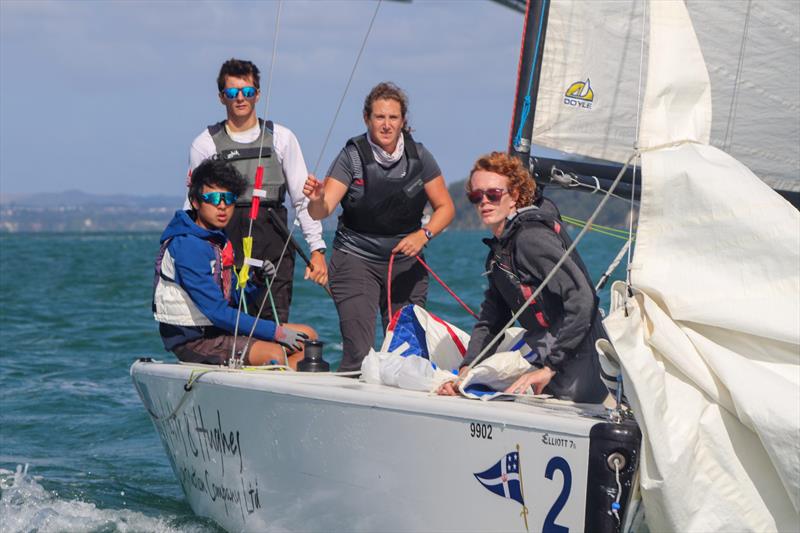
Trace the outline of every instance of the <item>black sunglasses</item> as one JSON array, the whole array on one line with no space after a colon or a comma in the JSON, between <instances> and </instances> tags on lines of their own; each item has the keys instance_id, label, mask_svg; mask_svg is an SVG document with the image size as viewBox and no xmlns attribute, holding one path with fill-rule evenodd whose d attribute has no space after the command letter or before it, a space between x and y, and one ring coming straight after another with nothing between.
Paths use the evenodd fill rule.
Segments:
<instances>
[{"instance_id":1,"label":"black sunglasses","mask_svg":"<svg viewBox=\"0 0 800 533\"><path fill-rule=\"evenodd\" d=\"M495 203L499 202L504 194L508 192L506 189L498 188L490 188L488 189L476 189L467 193L468 200L473 204L479 204L485 195L490 202Z\"/></svg>"}]
</instances>

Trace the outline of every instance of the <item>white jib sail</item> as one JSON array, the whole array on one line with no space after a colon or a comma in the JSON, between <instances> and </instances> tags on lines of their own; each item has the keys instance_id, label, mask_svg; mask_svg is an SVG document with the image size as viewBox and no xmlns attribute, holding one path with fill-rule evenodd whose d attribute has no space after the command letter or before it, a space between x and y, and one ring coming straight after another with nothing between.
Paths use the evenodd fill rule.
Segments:
<instances>
[{"instance_id":1,"label":"white jib sail","mask_svg":"<svg viewBox=\"0 0 800 533\"><path fill-rule=\"evenodd\" d=\"M710 145L712 89L700 46L683 2L650 1L650 49L639 145L642 151L642 191L638 231L631 277L635 298L624 298L624 287L616 287L615 306L605 323L620 358L628 396L644 434L641 468L641 486L650 530L693 531L740 531L797 530L800 488L800 214L733 157Z\"/></svg>"}]
</instances>

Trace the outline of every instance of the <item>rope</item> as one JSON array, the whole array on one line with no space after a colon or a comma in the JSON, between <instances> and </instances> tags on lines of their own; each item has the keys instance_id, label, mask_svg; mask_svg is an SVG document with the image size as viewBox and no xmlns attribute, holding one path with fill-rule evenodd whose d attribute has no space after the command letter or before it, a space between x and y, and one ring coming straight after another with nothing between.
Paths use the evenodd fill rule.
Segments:
<instances>
[{"instance_id":1,"label":"rope","mask_svg":"<svg viewBox=\"0 0 800 533\"><path fill-rule=\"evenodd\" d=\"M600 279L595 287L595 292L596 292L603 288L613 272L617 267L628 250L632 241L627 239L625 243L622 247L616 256Z\"/></svg>"},{"instance_id":2,"label":"rope","mask_svg":"<svg viewBox=\"0 0 800 533\"><path fill-rule=\"evenodd\" d=\"M586 233L599 213L603 208L621 179L630 164L637 156L639 152L634 152L628 159L617 175L609 190L603 197L593 213L587 221L586 226L581 231L570 246L551 270L536 290L530 295L526 301L498 333L481 351L469 365L467 370L470 370L483 359L492 348L504 335L505 331L513 325L519 317L531 304L540 294L552 279Z\"/></svg>"},{"instance_id":3,"label":"rope","mask_svg":"<svg viewBox=\"0 0 800 533\"><path fill-rule=\"evenodd\" d=\"M601 234L624 240L629 240L628 231L600 225L591 225L590 230ZM587 225L585 221L572 217L566 215L562 215L562 219L569 224L581 228Z\"/></svg>"},{"instance_id":4,"label":"rope","mask_svg":"<svg viewBox=\"0 0 800 533\"><path fill-rule=\"evenodd\" d=\"M741 73L743 65L746 47L750 18L752 4L752 0L748 1L743 30L735 80L733 90L723 146L723 151L728 152L733 139L732 138L736 112Z\"/></svg>"},{"instance_id":5,"label":"rope","mask_svg":"<svg viewBox=\"0 0 800 533\"><path fill-rule=\"evenodd\" d=\"M388 316L390 320L393 316L391 305L391 294L392 276L393 264L396 253L392 253L389 260L387 278L387 304Z\"/></svg>"},{"instance_id":6,"label":"rope","mask_svg":"<svg viewBox=\"0 0 800 533\"><path fill-rule=\"evenodd\" d=\"M151 417L157 422L168 421L174 418L183 406L188 398L190 393L193 389L194 384L199 381L200 377L210 372L217 371L214 369L203 370L199 369L193 369L190 374L188 381L184 386L184 393L176 406L168 416L160 416L151 410L149 406L145 405L146 408ZM145 398L144 397L137 381L133 379L133 382L139 393L140 397Z\"/></svg>"},{"instance_id":7,"label":"rope","mask_svg":"<svg viewBox=\"0 0 800 533\"><path fill-rule=\"evenodd\" d=\"M619 469L620 463L619 459L615 457L613 461L615 469L615 478L617 486L616 498L615 499L611 506L611 512L615 517L619 526L621 520L619 514L620 504L619 502L621 497L622 487L619 475L621 470Z\"/></svg>"},{"instance_id":8,"label":"rope","mask_svg":"<svg viewBox=\"0 0 800 533\"><path fill-rule=\"evenodd\" d=\"M242 366L244 354L251 341L267 297L270 299L276 324L279 323L271 292L271 286L281 264L297 223L296 217L290 230L278 261L275 266L276 272L266 288L266 293L259 309L259 313L254 318L254 322L243 350L240 357L236 359L236 343L238 332L239 322L244 296L244 288L241 294L234 332L234 339L230 361L235 365ZM332 132L344 100L353 78L382 1L378 0L375 11L371 20L344 91L336 110L334 117L314 168L315 175ZM280 0L276 19L276 26L273 44L273 51L269 74L268 91L270 91L273 67L275 62L277 45L277 39L282 1ZM266 128L262 128L261 144L259 150L259 168L261 165L262 151ZM251 217L248 232L248 237L252 236L253 217ZM265 119L269 103L269 92L265 105ZM284 356L288 358L288 354L284 348Z\"/></svg>"},{"instance_id":9,"label":"rope","mask_svg":"<svg viewBox=\"0 0 800 533\"><path fill-rule=\"evenodd\" d=\"M590 176L595 182L594 186L580 182L574 174L565 172L557 167L552 167L550 176L551 181L564 188L568 189L581 187L590 189L592 194L599 192L607 193L607 191L600 186L599 179L595 176ZM612 196L619 199L627 202L629 199L612 193Z\"/></svg>"},{"instance_id":10,"label":"rope","mask_svg":"<svg viewBox=\"0 0 800 533\"><path fill-rule=\"evenodd\" d=\"M520 145L523 132L523 128L529 114L531 105L531 95L533 86L534 74L536 71L536 63L539 52L540 43L542 32L543 21L547 10L547 0L543 0L541 14L539 21L538 33L531 67L526 95L524 99L518 130L514 138L513 143L515 148Z\"/></svg>"},{"instance_id":11,"label":"rope","mask_svg":"<svg viewBox=\"0 0 800 533\"><path fill-rule=\"evenodd\" d=\"M419 256L415 256L416 260L430 273L451 296L471 315L476 319L478 319L478 315L461 299L457 296L453 290L449 288L446 284ZM387 278L387 303L388 315L391 319L393 315L391 304L391 297L392 275L394 258L396 254L392 253L389 260Z\"/></svg>"},{"instance_id":12,"label":"rope","mask_svg":"<svg viewBox=\"0 0 800 533\"><path fill-rule=\"evenodd\" d=\"M638 83L634 149L637 149L639 145L639 135L640 121L642 102L642 87L644 54L645 34L647 18L647 4L643 2L642 25L642 29L640 43L640 59ZM634 202L635 197L636 175L637 165L634 165L631 189L629 217L628 239L629 243L633 238ZM629 289L631 284L632 247L628 246L627 250L626 271L626 283ZM639 164L641 164L641 158L639 158Z\"/></svg>"},{"instance_id":13,"label":"rope","mask_svg":"<svg viewBox=\"0 0 800 533\"><path fill-rule=\"evenodd\" d=\"M451 296L471 315L478 320L478 315L462 300L456 295L454 291L450 289L438 275L418 256L416 256L417 261L430 273Z\"/></svg>"},{"instance_id":14,"label":"rope","mask_svg":"<svg viewBox=\"0 0 800 533\"><path fill-rule=\"evenodd\" d=\"M349 77L337 107L336 111L314 167L312 174L316 176L318 171L319 165L323 156L344 101L352 81L372 28L382 2L382 0L378 0L376 6L355 61Z\"/></svg>"},{"instance_id":15,"label":"rope","mask_svg":"<svg viewBox=\"0 0 800 533\"><path fill-rule=\"evenodd\" d=\"M278 273L278 266L276 266L274 275L267 281L265 292L249 333L244 347L241 352L241 356L238 360L239 367L243 363L244 355L251 342L260 316L268 298L270 300L273 312L273 318L277 327L281 324L274 304L274 300L271 291L271 287ZM278 261L279 266L282 261L290 241L288 238L285 243ZM286 361L288 361L288 355L285 348L282 347ZM236 340L234 336L234 345Z\"/></svg>"},{"instance_id":16,"label":"rope","mask_svg":"<svg viewBox=\"0 0 800 533\"><path fill-rule=\"evenodd\" d=\"M272 55L267 80L267 91L264 103L264 117L265 123L261 130L258 159L257 164L257 175L263 172L262 162L263 156L263 149L266 132L266 124L271 96L271 89L274 67L277 55L277 43L282 7L282 0L279 0L276 16L273 40ZM234 330L233 340L229 364L237 364L241 365L244 357L244 352L249 344L249 338L240 358L236 358L236 342L238 338L238 333L241 315L245 298L244 286L241 289ZM256 202L260 202L260 197L253 197L254 204L250 211L255 210L255 215L251 214L248 226L247 238L252 239L252 233L253 223L257 213L257 206ZM276 271L280 265L280 261L275 265ZM258 317L256 317L253 327L257 324ZM260 182L254 185L260 186ZM260 181L257 176L256 181ZM269 295L269 286L267 291Z\"/></svg>"}]
</instances>

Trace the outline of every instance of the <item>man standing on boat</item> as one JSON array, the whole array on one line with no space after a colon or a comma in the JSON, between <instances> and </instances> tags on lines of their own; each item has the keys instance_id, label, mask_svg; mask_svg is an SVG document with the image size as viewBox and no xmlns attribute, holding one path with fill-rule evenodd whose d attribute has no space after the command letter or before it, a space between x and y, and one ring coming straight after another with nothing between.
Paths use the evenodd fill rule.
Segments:
<instances>
[{"instance_id":1,"label":"man standing on boat","mask_svg":"<svg viewBox=\"0 0 800 533\"><path fill-rule=\"evenodd\" d=\"M266 197L262 198L258 216L252 223L253 246L251 256L257 259L268 260L279 266L277 274L270 288L280 323L287 323L291 303L295 255L292 246L288 247L280 264L279 259L283 251L286 237L278 231L270 220L268 209L273 210L286 225L288 214L283 204L287 192L306 241L311 251L311 266L306 269L305 278L324 286L327 282L327 269L321 223L308 216L303 188L308 173L299 143L292 131L282 125L258 119L256 107L260 97L260 73L255 64L247 60L231 59L222 64L217 81L220 101L226 108L226 120L209 126L195 138L191 145L189 157L189 177L200 163L211 157L216 156L232 164L248 181L247 190L238 199L232 218L225 231L234 248L237 268L241 266L244 257L242 239L248 236L250 225L249 215L256 170L260 160L264 170L264 186ZM261 317L270 320L275 319L270 305L264 305Z\"/></svg>"}]
</instances>

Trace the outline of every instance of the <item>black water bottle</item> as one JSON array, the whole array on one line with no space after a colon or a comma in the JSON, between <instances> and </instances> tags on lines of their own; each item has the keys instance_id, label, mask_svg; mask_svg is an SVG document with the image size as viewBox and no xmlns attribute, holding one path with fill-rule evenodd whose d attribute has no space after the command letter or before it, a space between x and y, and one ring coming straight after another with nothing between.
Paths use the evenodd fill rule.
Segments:
<instances>
[{"instance_id":1,"label":"black water bottle","mask_svg":"<svg viewBox=\"0 0 800 533\"><path fill-rule=\"evenodd\" d=\"M322 350L324 343L318 340L308 340L304 342L305 346L304 357L297 365L297 370L301 372L330 372L330 365L323 359Z\"/></svg>"}]
</instances>

